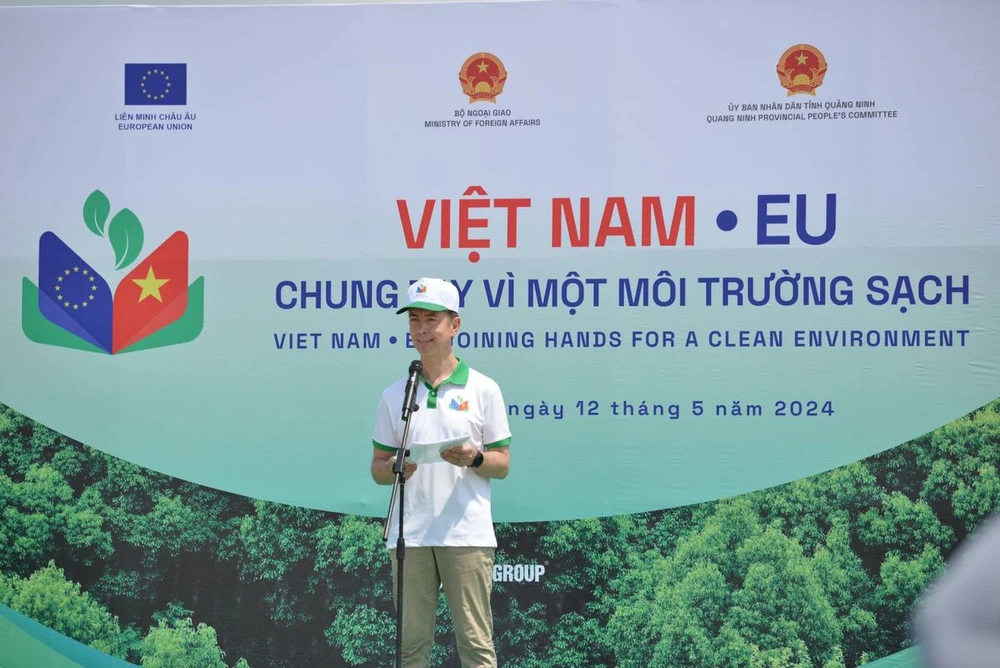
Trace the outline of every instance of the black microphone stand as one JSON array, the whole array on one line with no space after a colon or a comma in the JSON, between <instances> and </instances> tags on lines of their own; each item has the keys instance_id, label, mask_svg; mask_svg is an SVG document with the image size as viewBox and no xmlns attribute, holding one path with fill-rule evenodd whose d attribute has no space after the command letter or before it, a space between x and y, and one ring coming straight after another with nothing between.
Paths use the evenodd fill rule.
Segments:
<instances>
[{"instance_id":1,"label":"black microphone stand","mask_svg":"<svg viewBox=\"0 0 1000 668\"><path fill-rule=\"evenodd\" d=\"M405 457L410 453L406 448L410 423L409 419L411 414L419 409L416 400L417 381L422 371L422 363L415 359L409 366L409 375L402 408L402 419L404 423L403 434L393 467L395 478L387 516L384 525L383 540L387 541L390 530L391 517L397 494L399 499L398 512L398 533L396 550L397 570L396 639L396 668L402 668L402 621L403 599L403 571L405 546L403 517L404 513Z\"/></svg>"}]
</instances>

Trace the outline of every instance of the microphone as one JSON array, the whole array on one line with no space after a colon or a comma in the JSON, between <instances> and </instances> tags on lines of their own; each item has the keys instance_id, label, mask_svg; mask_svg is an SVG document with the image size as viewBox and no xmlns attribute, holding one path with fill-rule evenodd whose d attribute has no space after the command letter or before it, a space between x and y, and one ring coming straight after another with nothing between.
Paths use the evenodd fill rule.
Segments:
<instances>
[{"instance_id":1,"label":"microphone","mask_svg":"<svg viewBox=\"0 0 1000 668\"><path fill-rule=\"evenodd\" d=\"M419 360L413 360L410 364L408 371L409 375L406 386L402 410L402 421L408 421L411 412L418 409L415 398L418 378L422 371L422 362Z\"/></svg>"}]
</instances>

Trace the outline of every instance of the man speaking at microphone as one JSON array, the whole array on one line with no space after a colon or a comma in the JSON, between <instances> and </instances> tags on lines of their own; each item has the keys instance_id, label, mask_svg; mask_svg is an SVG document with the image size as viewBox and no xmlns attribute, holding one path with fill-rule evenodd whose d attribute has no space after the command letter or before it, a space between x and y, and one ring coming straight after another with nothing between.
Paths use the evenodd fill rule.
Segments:
<instances>
[{"instance_id":1,"label":"man speaking at microphone","mask_svg":"<svg viewBox=\"0 0 1000 668\"><path fill-rule=\"evenodd\" d=\"M421 358L422 372L415 397L417 408L409 417L407 444L440 443L466 436L465 442L441 451L442 462L405 465L404 530L405 560L403 571L402 666L423 668L429 665L435 632L435 616L441 585L454 622L458 652L463 668L497 667L491 604L492 578L496 542L491 511L490 478L505 478L509 471L509 446L511 438L504 400L497 382L473 369L453 354L452 341L461 326L458 291L452 283L437 278L421 278L409 287L406 305L396 312L408 314L410 337ZM393 464L403 436L404 424L400 411L405 399L406 376L384 389L377 408L373 437L372 478L381 485L394 484ZM388 546L392 562L393 594L395 600L397 567L395 549L398 533L398 508L393 508Z\"/></svg>"}]
</instances>

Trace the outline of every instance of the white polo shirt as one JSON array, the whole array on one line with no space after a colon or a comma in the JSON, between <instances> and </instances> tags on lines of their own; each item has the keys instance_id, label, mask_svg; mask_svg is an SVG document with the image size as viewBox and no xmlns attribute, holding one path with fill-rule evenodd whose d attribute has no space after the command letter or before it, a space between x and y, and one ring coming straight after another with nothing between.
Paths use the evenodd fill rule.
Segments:
<instances>
[{"instance_id":1,"label":"white polo shirt","mask_svg":"<svg viewBox=\"0 0 1000 668\"><path fill-rule=\"evenodd\" d=\"M491 508L490 480L480 475L474 469L443 463L419 464L413 476L404 485L404 538L407 547L437 546L496 547ZM417 386L416 401L419 409L411 413L407 443L435 443L467 435L469 444L482 451L509 446L511 439L505 404L498 384L490 378L468 367L460 358L457 366L450 376L434 388L424 380ZM374 447L395 453L401 442L405 425L401 418L406 382L405 377L384 390L377 408L373 438ZM387 548L395 549L398 535L398 502L392 507Z\"/></svg>"}]
</instances>

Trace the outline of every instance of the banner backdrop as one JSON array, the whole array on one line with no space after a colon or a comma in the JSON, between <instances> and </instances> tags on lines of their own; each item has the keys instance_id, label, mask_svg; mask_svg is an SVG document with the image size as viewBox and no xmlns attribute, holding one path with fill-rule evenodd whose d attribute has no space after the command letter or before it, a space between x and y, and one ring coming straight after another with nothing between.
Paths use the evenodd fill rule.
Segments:
<instances>
[{"instance_id":1,"label":"banner backdrop","mask_svg":"<svg viewBox=\"0 0 1000 668\"><path fill-rule=\"evenodd\" d=\"M995 3L862 3L547 2L201 8L0 8L0 124L4 145L0 168L0 401L40 424L121 460L182 481L259 500L353 516L381 517L389 496L368 477L375 401L416 356L398 308L410 283L425 275L453 280L463 296L457 355L499 382L509 406L513 473L493 487L495 520L516 523L608 517L687 506L769 488L857 462L932 431L998 397L1000 289L996 121L1000 52L992 48L1000 11Z\"/></svg>"}]
</instances>

